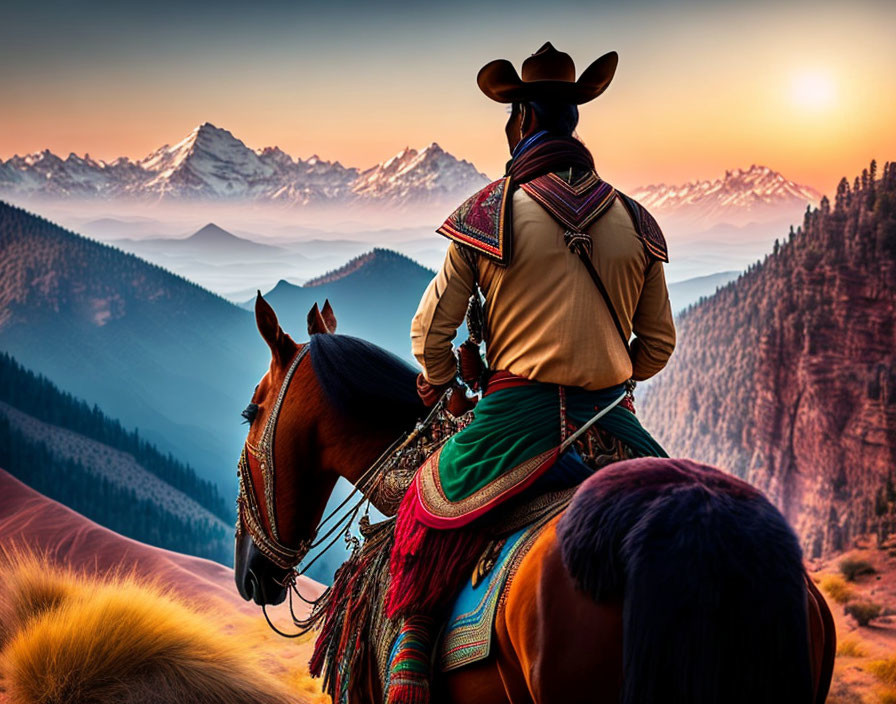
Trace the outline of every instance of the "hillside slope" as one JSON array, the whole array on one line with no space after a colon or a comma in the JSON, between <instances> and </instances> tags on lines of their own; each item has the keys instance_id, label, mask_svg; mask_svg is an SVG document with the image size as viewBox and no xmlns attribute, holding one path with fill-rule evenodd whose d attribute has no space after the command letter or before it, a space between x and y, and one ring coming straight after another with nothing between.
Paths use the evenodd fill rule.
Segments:
<instances>
[{"instance_id":1,"label":"hillside slope","mask_svg":"<svg viewBox=\"0 0 896 704\"><path fill-rule=\"evenodd\" d=\"M896 198L896 164L887 164L878 180L873 163L851 187L842 180L833 207L826 198L773 253L710 298L686 311L678 320L679 344L667 368L653 381L641 406L646 424L672 455L689 456L727 468L767 491L795 525L810 555L819 556L843 549L855 534L873 531L883 534L894 529L893 477L896 464Z\"/></svg>"},{"instance_id":2,"label":"hillside slope","mask_svg":"<svg viewBox=\"0 0 896 704\"><path fill-rule=\"evenodd\" d=\"M146 438L191 464L203 477L213 479L230 494L236 487L234 466L244 434L238 419L254 384L268 366L269 353L258 335L251 314L190 282L114 248L81 237L27 212L0 202L0 350L8 352L77 397L100 405L104 411L129 427L139 427Z\"/></svg>"},{"instance_id":3,"label":"hillside slope","mask_svg":"<svg viewBox=\"0 0 896 704\"><path fill-rule=\"evenodd\" d=\"M33 375L6 355L0 355L0 465L34 488L110 528L147 543L213 559L228 565L232 558L232 528L235 512L212 483L198 478L192 469L161 453L133 432L129 432L94 408L62 393L47 380Z\"/></svg>"},{"instance_id":4,"label":"hillside slope","mask_svg":"<svg viewBox=\"0 0 896 704\"><path fill-rule=\"evenodd\" d=\"M281 280L265 297L277 311L287 311L301 320L315 302L322 304L327 298L331 302L338 320L340 332L364 338L382 346L403 357L410 358L410 324L421 296L435 273L407 257L388 249L376 249L353 259L341 267L299 286ZM254 305L253 299L243 305L248 308Z\"/></svg>"},{"instance_id":5,"label":"hillside slope","mask_svg":"<svg viewBox=\"0 0 896 704\"><path fill-rule=\"evenodd\" d=\"M212 596L225 601L231 610L262 618L258 606L245 602L236 591L232 569L212 561L146 545L118 534L97 524L74 511L30 488L0 468L0 547L24 546L47 554L49 564L67 565L101 574L123 567L143 577L154 578L187 599L203 599ZM310 598L323 592L323 586L305 577L299 577L302 593Z\"/></svg>"},{"instance_id":6,"label":"hillside slope","mask_svg":"<svg viewBox=\"0 0 896 704\"><path fill-rule=\"evenodd\" d=\"M210 636L221 634L236 637L249 662L260 661L256 667L261 682L270 674L289 687L297 702L322 701L316 683L308 680L307 665L312 643L309 638L286 642L268 628L258 606L242 600L236 591L231 570L218 563L154 547L126 538L96 524L75 512L29 488L0 468L0 551L33 552L41 556L41 580L47 584L67 570L74 570L88 580L102 581L126 575L133 579L157 585L202 615ZM55 619L54 638L69 642L66 630L74 628L72 619ZM323 586L299 576L301 592L309 599L323 592ZM269 610L276 623L286 629L291 620L278 609ZM100 672L110 663L89 662L89 653L85 655L93 673ZM66 660L50 651L44 656L57 666ZM169 610L158 613L157 622L161 628L170 614ZM128 623L122 627L129 629L145 627L146 622ZM143 642L135 633L128 633L130 645ZM89 678L91 672L72 673L73 678ZM302 614L308 606L296 602L297 613ZM107 644L97 643L96 653L103 653ZM140 602L138 611L150 608L151 604ZM10 627L2 619L3 614L0 608L0 627ZM189 666L189 656L180 661ZM4 579L11 577L4 571Z\"/></svg>"},{"instance_id":7,"label":"hillside slope","mask_svg":"<svg viewBox=\"0 0 896 704\"><path fill-rule=\"evenodd\" d=\"M673 314L677 314L684 309L692 305L702 298L711 295L720 287L732 281L741 274L737 271L724 271L719 273L687 279L668 284L668 291Z\"/></svg>"}]
</instances>

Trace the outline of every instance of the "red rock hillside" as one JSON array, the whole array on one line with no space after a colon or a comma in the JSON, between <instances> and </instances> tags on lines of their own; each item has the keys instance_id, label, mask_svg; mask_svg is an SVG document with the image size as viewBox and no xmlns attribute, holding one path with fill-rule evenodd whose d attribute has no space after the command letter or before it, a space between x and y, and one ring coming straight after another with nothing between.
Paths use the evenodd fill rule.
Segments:
<instances>
[{"instance_id":1,"label":"red rock hillside","mask_svg":"<svg viewBox=\"0 0 896 704\"><path fill-rule=\"evenodd\" d=\"M851 186L842 179L833 206L825 197L817 210L807 211L803 224L760 263L754 265L732 283L683 312L678 321L679 344L668 367L651 384L641 404L643 421L674 456L688 456L728 469L766 491L796 527L809 557L825 556L846 548L859 533L877 533L879 543L894 529L894 467L896 463L896 323L896 164L888 163L879 178L874 161Z\"/></svg>"}]
</instances>

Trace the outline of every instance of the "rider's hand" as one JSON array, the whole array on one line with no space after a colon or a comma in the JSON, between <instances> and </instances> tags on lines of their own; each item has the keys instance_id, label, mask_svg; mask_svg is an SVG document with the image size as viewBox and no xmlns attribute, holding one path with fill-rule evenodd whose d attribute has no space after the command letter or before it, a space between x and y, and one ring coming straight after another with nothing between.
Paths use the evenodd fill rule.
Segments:
<instances>
[{"instance_id":1,"label":"rider's hand","mask_svg":"<svg viewBox=\"0 0 896 704\"><path fill-rule=\"evenodd\" d=\"M426 407L432 407L439 401L445 391L451 386L451 382L441 385L434 385L429 382L421 372L417 375L416 386L417 392Z\"/></svg>"},{"instance_id":2,"label":"rider's hand","mask_svg":"<svg viewBox=\"0 0 896 704\"><path fill-rule=\"evenodd\" d=\"M452 390L448 398L446 405L446 409L453 417L460 417L469 411L475 406L478 399L475 397L471 398L466 395L466 391L461 385L455 385Z\"/></svg>"}]
</instances>

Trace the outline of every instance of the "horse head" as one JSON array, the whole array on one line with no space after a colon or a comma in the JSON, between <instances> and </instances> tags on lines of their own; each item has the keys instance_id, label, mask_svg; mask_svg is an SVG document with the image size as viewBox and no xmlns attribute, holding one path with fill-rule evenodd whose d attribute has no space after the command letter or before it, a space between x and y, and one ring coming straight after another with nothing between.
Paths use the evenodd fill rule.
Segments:
<instances>
[{"instance_id":1,"label":"horse head","mask_svg":"<svg viewBox=\"0 0 896 704\"><path fill-rule=\"evenodd\" d=\"M256 324L271 353L270 367L259 382L243 415L250 426L240 461L239 517L236 530L234 571L237 588L242 597L262 605L282 603L295 568L313 545L318 525L337 480L341 476L354 483L389 444L399 430L417 417L421 408L414 389L415 372L397 358L363 340L335 334L337 320L328 301L321 309L315 304L307 316L309 343L299 344L283 331L272 308L259 293L255 305Z\"/></svg>"},{"instance_id":2,"label":"horse head","mask_svg":"<svg viewBox=\"0 0 896 704\"><path fill-rule=\"evenodd\" d=\"M326 414L326 405L308 359L308 344L298 344L281 327L274 311L259 293L254 307L258 330L271 351L270 367L259 382L243 415L250 425L240 462L240 494L234 565L236 585L242 597L260 604L276 604L282 602L286 594L285 581L313 538L315 528L337 478L327 461L321 422ZM315 303L308 317L308 334L330 334L336 329L336 319L328 302L322 312Z\"/></svg>"}]
</instances>

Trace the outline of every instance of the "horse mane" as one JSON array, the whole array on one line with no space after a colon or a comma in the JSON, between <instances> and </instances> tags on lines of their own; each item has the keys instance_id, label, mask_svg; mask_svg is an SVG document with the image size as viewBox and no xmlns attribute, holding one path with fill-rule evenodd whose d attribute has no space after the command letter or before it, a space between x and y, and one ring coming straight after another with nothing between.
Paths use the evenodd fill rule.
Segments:
<instances>
[{"instance_id":1,"label":"horse mane","mask_svg":"<svg viewBox=\"0 0 896 704\"><path fill-rule=\"evenodd\" d=\"M323 333L311 335L309 344L313 370L329 402L344 417L375 426L396 425L409 429L427 411L416 391L417 370L394 354L368 341L347 335Z\"/></svg>"}]
</instances>

